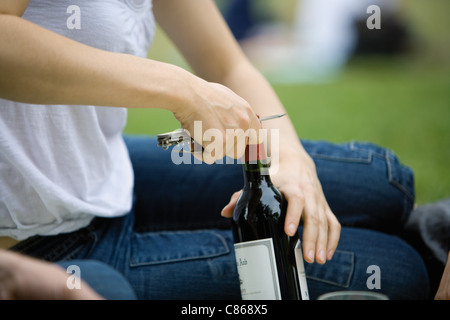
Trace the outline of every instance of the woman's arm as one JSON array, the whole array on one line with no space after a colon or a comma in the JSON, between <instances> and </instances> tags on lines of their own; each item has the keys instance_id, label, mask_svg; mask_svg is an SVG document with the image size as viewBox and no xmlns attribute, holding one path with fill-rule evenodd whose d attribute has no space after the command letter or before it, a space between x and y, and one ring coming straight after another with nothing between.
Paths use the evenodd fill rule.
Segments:
<instances>
[{"instance_id":1,"label":"woman's arm","mask_svg":"<svg viewBox=\"0 0 450 320\"><path fill-rule=\"evenodd\" d=\"M259 129L259 123L253 111L246 101L225 87L217 84L210 83L178 67L168 64L124 54L113 53L90 47L57 34L19 17L26 8L28 1L23 0L17 1L10 0L0 2L0 81L0 97L15 101L38 104L90 105L135 108L162 108L172 111L185 129L192 130L194 119L203 121L204 129L216 128L225 132L227 128ZM223 140L226 146L226 136ZM244 150L238 150L241 155ZM214 157L208 157L213 162Z\"/></svg>"},{"instance_id":2,"label":"woman's arm","mask_svg":"<svg viewBox=\"0 0 450 320\"><path fill-rule=\"evenodd\" d=\"M179 79L179 88L183 88L182 82L187 81L186 77L180 69L144 59L117 54L96 49L66 38L25 20L14 14L2 13L0 17L0 71L0 97L8 99L27 103L42 104L79 104L130 107L161 107L169 109L175 102L176 96L164 91L166 78Z\"/></svg>"},{"instance_id":3,"label":"woman's arm","mask_svg":"<svg viewBox=\"0 0 450 320\"><path fill-rule=\"evenodd\" d=\"M154 11L158 22L173 41L198 75L207 80L224 84L249 102L253 109L262 116L284 113L284 108L270 85L263 77L249 62L241 50L213 2L209 0L186 1L182 0L154 0ZM321 263L331 258L337 245L340 233L340 225L328 206L316 174L314 163L302 147L293 125L287 116L263 124L267 129L275 128L280 130L279 158L279 171L272 176L274 182L288 200L288 210L285 231L291 235L296 232L301 215L305 224L303 242L303 248L306 260L310 262L316 260ZM236 194L222 212L226 216L231 216L237 197Z\"/></svg>"}]
</instances>

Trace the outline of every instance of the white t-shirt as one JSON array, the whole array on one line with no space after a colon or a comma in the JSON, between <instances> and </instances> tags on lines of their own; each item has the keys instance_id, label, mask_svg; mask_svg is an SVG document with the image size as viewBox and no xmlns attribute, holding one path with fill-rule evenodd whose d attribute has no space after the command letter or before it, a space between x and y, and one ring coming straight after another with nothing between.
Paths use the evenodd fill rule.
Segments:
<instances>
[{"instance_id":1,"label":"white t-shirt","mask_svg":"<svg viewBox=\"0 0 450 320\"><path fill-rule=\"evenodd\" d=\"M20 240L36 235L50 235L73 231L88 225L94 216L111 217L123 215L130 211L132 200L133 174L128 152L122 138L122 131L126 121L126 109L120 108L89 106L31 105L0 99L0 236L8 236ZM155 24L150 0L31 0L23 18L75 40L100 49L145 57L154 35Z\"/></svg>"}]
</instances>

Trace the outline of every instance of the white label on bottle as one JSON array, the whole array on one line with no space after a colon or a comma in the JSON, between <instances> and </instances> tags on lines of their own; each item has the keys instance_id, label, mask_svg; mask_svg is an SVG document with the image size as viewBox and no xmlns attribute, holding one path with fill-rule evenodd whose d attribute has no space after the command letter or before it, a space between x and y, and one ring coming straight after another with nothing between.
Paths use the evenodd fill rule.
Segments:
<instances>
[{"instance_id":1,"label":"white label on bottle","mask_svg":"<svg viewBox=\"0 0 450 320\"><path fill-rule=\"evenodd\" d=\"M277 271L273 242L271 238L240 243L235 244L235 252L240 282L241 294L243 300L281 300L281 295Z\"/></svg>"},{"instance_id":2,"label":"white label on bottle","mask_svg":"<svg viewBox=\"0 0 450 320\"><path fill-rule=\"evenodd\" d=\"M303 260L303 258L300 239L299 241L298 239L296 246L295 247L295 256L297 268L297 272L299 280L299 285L301 293L302 300L309 300L309 293L307 285L306 276Z\"/></svg>"}]
</instances>

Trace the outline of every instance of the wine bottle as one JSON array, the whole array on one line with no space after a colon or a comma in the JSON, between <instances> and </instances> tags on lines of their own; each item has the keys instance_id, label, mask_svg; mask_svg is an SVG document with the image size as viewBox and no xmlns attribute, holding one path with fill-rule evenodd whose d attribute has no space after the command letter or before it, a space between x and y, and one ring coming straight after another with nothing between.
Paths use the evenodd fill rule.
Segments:
<instances>
[{"instance_id":1,"label":"wine bottle","mask_svg":"<svg viewBox=\"0 0 450 320\"><path fill-rule=\"evenodd\" d=\"M284 228L287 204L286 200L276 187L272 183L268 171L267 159L263 144L247 146L243 160L244 182L243 190L237 202L233 215L233 232L237 266L241 290L241 295L244 300L308 300L309 298L300 243L298 235L290 237L284 232Z\"/></svg>"}]
</instances>

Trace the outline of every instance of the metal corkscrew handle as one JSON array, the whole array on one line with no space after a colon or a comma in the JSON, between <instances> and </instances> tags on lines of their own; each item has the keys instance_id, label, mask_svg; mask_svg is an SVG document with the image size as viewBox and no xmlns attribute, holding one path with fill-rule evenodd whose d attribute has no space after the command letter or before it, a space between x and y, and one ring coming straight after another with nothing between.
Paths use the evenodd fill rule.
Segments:
<instances>
[{"instance_id":1,"label":"metal corkscrew handle","mask_svg":"<svg viewBox=\"0 0 450 320\"><path fill-rule=\"evenodd\" d=\"M179 145L185 143L191 144L196 143L193 138L189 135L185 129L180 128L173 131L165 133L159 134L158 133L157 138L158 146L166 150L171 146ZM287 113L281 114L273 115L261 118L257 115L260 122L278 118L283 117Z\"/></svg>"}]
</instances>

